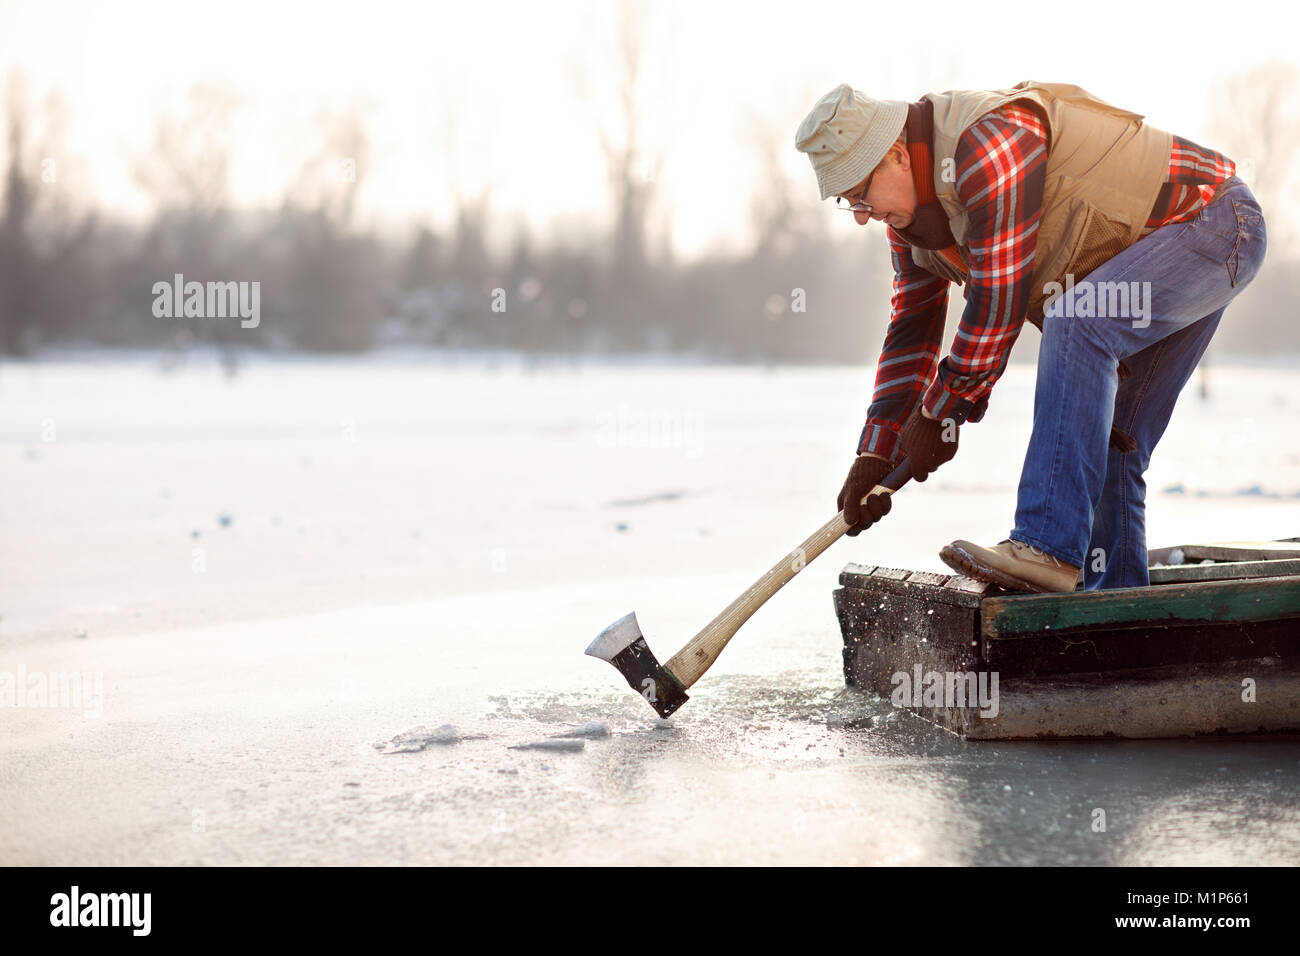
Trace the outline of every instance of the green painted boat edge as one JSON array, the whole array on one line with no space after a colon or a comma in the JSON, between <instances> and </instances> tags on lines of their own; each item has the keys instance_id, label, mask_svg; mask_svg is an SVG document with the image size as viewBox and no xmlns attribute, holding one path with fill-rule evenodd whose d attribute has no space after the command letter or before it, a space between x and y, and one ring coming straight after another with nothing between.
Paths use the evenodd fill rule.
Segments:
<instances>
[{"instance_id":1,"label":"green painted boat edge","mask_svg":"<svg viewBox=\"0 0 1300 956\"><path fill-rule=\"evenodd\" d=\"M1152 585L1145 587L1053 594L1010 595L984 598L981 607L981 634L989 640L1036 638L1052 632L1089 628L1159 623L1190 625L1212 622L1249 622L1295 618L1300 628L1300 575Z\"/></svg>"}]
</instances>

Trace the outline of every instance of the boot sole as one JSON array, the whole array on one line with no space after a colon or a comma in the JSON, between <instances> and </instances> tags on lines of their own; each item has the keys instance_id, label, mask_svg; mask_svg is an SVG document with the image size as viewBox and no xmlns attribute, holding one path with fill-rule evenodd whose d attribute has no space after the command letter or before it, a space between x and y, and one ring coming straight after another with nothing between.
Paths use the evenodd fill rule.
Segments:
<instances>
[{"instance_id":1,"label":"boot sole","mask_svg":"<svg viewBox=\"0 0 1300 956\"><path fill-rule=\"evenodd\" d=\"M1028 591L1034 593L1064 593L1051 590L1024 579L1018 578L989 565L963 549L948 545L940 551L940 557L948 566L969 577L986 582L993 583L1011 590Z\"/></svg>"}]
</instances>

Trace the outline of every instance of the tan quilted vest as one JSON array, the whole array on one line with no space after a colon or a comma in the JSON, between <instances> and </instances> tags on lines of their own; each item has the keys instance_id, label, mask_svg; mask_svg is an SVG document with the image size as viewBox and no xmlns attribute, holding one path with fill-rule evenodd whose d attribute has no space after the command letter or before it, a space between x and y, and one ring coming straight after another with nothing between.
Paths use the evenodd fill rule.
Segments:
<instances>
[{"instance_id":1,"label":"tan quilted vest","mask_svg":"<svg viewBox=\"0 0 1300 956\"><path fill-rule=\"evenodd\" d=\"M1049 299L1043 289L1048 282L1065 283L1066 273L1078 280L1136 241L1167 177L1172 135L1141 121L1143 116L1114 107L1073 85L1024 82L1008 90L956 91L925 95L934 105L934 180L937 198L948 215L949 225L965 262L969 262L968 217L957 196L952 162L960 135L988 111L1018 100L1028 100L1040 107L1048 122L1050 140L1045 185L1027 318L1041 330L1044 307ZM911 253L916 264L951 281L964 282L969 278L937 253L914 247Z\"/></svg>"}]
</instances>

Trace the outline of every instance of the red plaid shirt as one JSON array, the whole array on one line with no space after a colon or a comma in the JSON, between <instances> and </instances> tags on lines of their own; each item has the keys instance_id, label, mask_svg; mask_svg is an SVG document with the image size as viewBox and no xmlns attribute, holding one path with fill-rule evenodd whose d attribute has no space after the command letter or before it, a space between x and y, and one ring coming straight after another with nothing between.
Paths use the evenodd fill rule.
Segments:
<instances>
[{"instance_id":1,"label":"red plaid shirt","mask_svg":"<svg viewBox=\"0 0 1300 956\"><path fill-rule=\"evenodd\" d=\"M923 393L925 411L939 419L980 421L986 407L988 394L1003 371L1027 312L1047 164L1046 131L1037 113L1013 103L991 112L961 135L955 157L957 195L969 215L966 264L969 277L967 301L950 355L939 361L950 283L915 264L908 243L888 228L894 272L890 323L878 364L873 398L857 451L892 459L897 455L898 431ZM1235 171L1234 164L1222 155L1174 136L1168 176L1142 234L1191 217Z\"/></svg>"}]
</instances>

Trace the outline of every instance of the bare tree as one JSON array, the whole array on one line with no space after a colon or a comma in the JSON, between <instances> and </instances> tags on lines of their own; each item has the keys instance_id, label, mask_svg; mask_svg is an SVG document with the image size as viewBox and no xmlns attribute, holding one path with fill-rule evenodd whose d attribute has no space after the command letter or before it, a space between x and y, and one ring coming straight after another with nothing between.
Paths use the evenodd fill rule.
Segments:
<instances>
[{"instance_id":1,"label":"bare tree","mask_svg":"<svg viewBox=\"0 0 1300 956\"><path fill-rule=\"evenodd\" d=\"M233 116L240 99L229 89L199 83L188 91L183 105L179 110L159 115L156 121L152 145L146 154L136 161L133 172L136 183L151 196L159 209L184 211L196 218L211 218L224 210L228 198Z\"/></svg>"},{"instance_id":2,"label":"bare tree","mask_svg":"<svg viewBox=\"0 0 1300 956\"><path fill-rule=\"evenodd\" d=\"M7 155L3 193L3 213L0 217L0 352L27 353L43 339L54 338L83 323L88 290L81 286L87 279L85 254L95 231L95 215L77 209L69 199L61 178L67 171L63 138L66 111L61 96L51 92L37 109L30 105L26 81L16 72L11 74L6 87L4 138Z\"/></svg>"},{"instance_id":3,"label":"bare tree","mask_svg":"<svg viewBox=\"0 0 1300 956\"><path fill-rule=\"evenodd\" d=\"M319 148L305 158L285 197L278 230L287 259L287 274L281 277L285 287L270 293L273 317L283 319L294 342L305 348L324 351L360 349L374 345L385 313L378 244L355 228L358 194L368 174L369 139L358 103L318 118Z\"/></svg>"},{"instance_id":4,"label":"bare tree","mask_svg":"<svg viewBox=\"0 0 1300 956\"><path fill-rule=\"evenodd\" d=\"M153 201L155 218L145 242L157 272L149 282L168 279L176 271L198 281L221 280L229 262L223 244L230 226L229 193L234 114L240 98L227 88L198 83L188 90L180 106L157 115L151 146L133 165L134 181ZM216 323L179 315L169 320L164 333L172 349L166 364L179 364L193 342L208 340L218 344L228 373L235 370L234 332L229 323Z\"/></svg>"},{"instance_id":5,"label":"bare tree","mask_svg":"<svg viewBox=\"0 0 1300 956\"><path fill-rule=\"evenodd\" d=\"M22 354L28 350L33 301L31 279L35 257L30 242L31 221L34 202L34 187L26 160L26 137L27 119L25 89L21 76L11 75L7 86L6 99L8 166L5 179L3 220L0 220L0 350L12 354Z\"/></svg>"},{"instance_id":6,"label":"bare tree","mask_svg":"<svg viewBox=\"0 0 1300 956\"><path fill-rule=\"evenodd\" d=\"M620 0L615 9L610 40L599 38L588 45L592 52L574 81L580 96L593 104L595 130L606 162L614 215L612 254L615 275L622 281L632 281L647 265L651 213L669 145L663 132L668 115L677 121L677 90L671 86L671 67L664 55L677 28L670 9L629 0Z\"/></svg>"},{"instance_id":7,"label":"bare tree","mask_svg":"<svg viewBox=\"0 0 1300 956\"><path fill-rule=\"evenodd\" d=\"M761 188L755 189L749 207L756 240L754 255L759 260L789 256L799 244L830 244L829 218L823 204L818 204L814 173L803 156L797 154L794 144L796 123L818 98L806 88L798 93L781 97L779 102L765 102L762 107L751 105L743 111L745 137L755 162ZM792 157L801 175L792 177L789 166Z\"/></svg>"}]
</instances>

